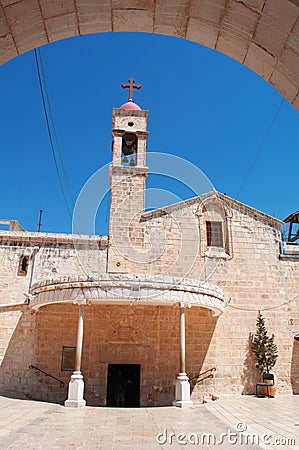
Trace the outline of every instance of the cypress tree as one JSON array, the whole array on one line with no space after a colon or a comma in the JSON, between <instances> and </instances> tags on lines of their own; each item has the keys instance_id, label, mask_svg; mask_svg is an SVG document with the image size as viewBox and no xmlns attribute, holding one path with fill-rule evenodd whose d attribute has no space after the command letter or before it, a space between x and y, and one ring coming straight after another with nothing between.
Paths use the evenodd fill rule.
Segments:
<instances>
[{"instance_id":1,"label":"cypress tree","mask_svg":"<svg viewBox=\"0 0 299 450\"><path fill-rule=\"evenodd\" d=\"M256 367L262 372L266 371L269 372L274 366L276 362L278 355L277 347L274 341L274 334L270 337L268 336L268 332L265 324L265 320L260 311L259 310L256 325L256 332L252 343L251 348L256 357Z\"/></svg>"}]
</instances>

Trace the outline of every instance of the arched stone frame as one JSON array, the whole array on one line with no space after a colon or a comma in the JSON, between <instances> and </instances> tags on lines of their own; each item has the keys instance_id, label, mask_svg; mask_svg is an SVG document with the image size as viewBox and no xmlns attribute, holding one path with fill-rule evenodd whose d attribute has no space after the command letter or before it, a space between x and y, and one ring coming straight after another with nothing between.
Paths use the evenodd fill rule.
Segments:
<instances>
[{"instance_id":1,"label":"arched stone frame","mask_svg":"<svg viewBox=\"0 0 299 450\"><path fill-rule=\"evenodd\" d=\"M19 276L27 276L30 263L30 255L28 251L25 251L20 255L19 260L17 272L18 277Z\"/></svg>"},{"instance_id":2,"label":"arched stone frame","mask_svg":"<svg viewBox=\"0 0 299 450\"><path fill-rule=\"evenodd\" d=\"M0 0L0 64L36 47L72 36L112 31L121 32L146 32L181 37L219 51L233 58L251 69L267 81L285 97L299 111L299 9L298 0L246 0L241 2L236 0L216 0L212 2L207 0L143 0L139 1L133 0L124 1L118 0L107 2L76 0L70 2L57 0Z\"/></svg>"},{"instance_id":3,"label":"arched stone frame","mask_svg":"<svg viewBox=\"0 0 299 450\"><path fill-rule=\"evenodd\" d=\"M215 190L213 193L202 197L196 211L199 223L200 249L200 256L205 257L232 259L233 257L233 242L231 221L232 217L232 210L226 202L218 196L218 194ZM213 221L222 221L223 243L223 249L218 248L208 247L207 242L207 230L206 223L208 220Z\"/></svg>"}]
</instances>

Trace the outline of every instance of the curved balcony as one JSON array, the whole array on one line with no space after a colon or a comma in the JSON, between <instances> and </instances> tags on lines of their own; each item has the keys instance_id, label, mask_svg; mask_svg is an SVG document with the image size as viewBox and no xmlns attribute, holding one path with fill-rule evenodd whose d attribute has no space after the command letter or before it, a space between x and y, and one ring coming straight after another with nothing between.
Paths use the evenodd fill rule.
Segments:
<instances>
[{"instance_id":1,"label":"curved balcony","mask_svg":"<svg viewBox=\"0 0 299 450\"><path fill-rule=\"evenodd\" d=\"M126 274L103 274L92 279L88 277L76 276L65 277L49 280L45 280L37 282L32 286L31 293L30 307L35 310L46 305L58 303L73 303L104 304L171 305L182 303L188 306L195 306L207 308L213 312L213 315L219 315L223 312L225 305L225 301L223 291L217 286L191 279L166 276L157 276Z\"/></svg>"}]
</instances>

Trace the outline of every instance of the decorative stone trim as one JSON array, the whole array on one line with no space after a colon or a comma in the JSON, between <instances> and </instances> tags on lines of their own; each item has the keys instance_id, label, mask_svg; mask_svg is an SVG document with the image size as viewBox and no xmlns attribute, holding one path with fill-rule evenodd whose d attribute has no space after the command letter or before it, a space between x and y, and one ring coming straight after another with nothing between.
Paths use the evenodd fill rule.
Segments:
<instances>
[{"instance_id":1,"label":"decorative stone trim","mask_svg":"<svg viewBox=\"0 0 299 450\"><path fill-rule=\"evenodd\" d=\"M92 245L100 249L108 248L108 237L106 236L70 234L31 232L25 232L16 231L10 232L0 230L0 241L1 245L19 246L17 247L39 245L40 247L51 246L61 246L66 245L72 247L76 244L76 247L81 246L84 248Z\"/></svg>"},{"instance_id":2,"label":"decorative stone trim","mask_svg":"<svg viewBox=\"0 0 299 450\"><path fill-rule=\"evenodd\" d=\"M148 114L148 110L129 110L130 116L139 117L146 117L147 120ZM117 108L113 108L113 114L116 114L116 112L118 116L124 116L124 117L128 116L128 110L126 109Z\"/></svg>"},{"instance_id":3,"label":"decorative stone trim","mask_svg":"<svg viewBox=\"0 0 299 450\"><path fill-rule=\"evenodd\" d=\"M252 207L238 201L232 198L217 191L212 191L205 194L186 200L161 208L157 209L153 211L149 211L142 214L142 220L145 221L161 216L165 215L179 209L199 203L204 202L217 195L218 200L223 201L225 207L228 208L237 210L243 213L248 215L253 218L262 222L278 230L283 225L282 221L266 214Z\"/></svg>"},{"instance_id":4,"label":"decorative stone trim","mask_svg":"<svg viewBox=\"0 0 299 450\"><path fill-rule=\"evenodd\" d=\"M215 285L209 283L191 279L166 276L157 276L125 274L103 274L91 279L82 276L76 277L64 277L57 280L46 280L35 283L32 287L31 292L34 296L30 303L30 308L37 309L48 304L70 302L76 302L81 299L86 299L89 304L116 304L161 305L174 305L179 303L183 303L187 306L197 306L209 309L217 316L223 312L225 305L225 299L222 289Z\"/></svg>"}]
</instances>

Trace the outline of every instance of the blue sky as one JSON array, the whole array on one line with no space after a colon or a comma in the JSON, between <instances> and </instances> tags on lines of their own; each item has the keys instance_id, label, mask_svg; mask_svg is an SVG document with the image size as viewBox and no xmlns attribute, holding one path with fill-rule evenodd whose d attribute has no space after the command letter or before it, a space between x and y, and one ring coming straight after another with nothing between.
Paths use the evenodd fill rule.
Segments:
<instances>
[{"instance_id":1,"label":"blue sky","mask_svg":"<svg viewBox=\"0 0 299 450\"><path fill-rule=\"evenodd\" d=\"M148 151L171 153L186 159L200 168L209 178L217 190L278 218L282 219L291 212L298 209L298 205L299 115L285 99L277 118L241 192L240 188L282 101L280 94L262 79L245 67L226 56L197 44L176 38L145 34L107 33L73 38L51 44L41 48L51 106L65 167L73 195L75 199L85 183L96 170L111 161L111 110L127 100L127 92L119 86L131 76L143 86L135 95L135 100L142 108L150 111L148 128L150 132ZM35 231L40 208L44 210L42 231L71 232L71 222L58 183L50 147L38 83L34 52L28 52L0 67L0 91L2 107L0 113L1 179L1 218L16 219L28 230ZM172 190L181 198L188 198L192 194L183 186L158 176L149 178L149 185ZM97 218L97 232L103 234L107 231L108 211L107 202L102 205Z\"/></svg>"}]
</instances>

